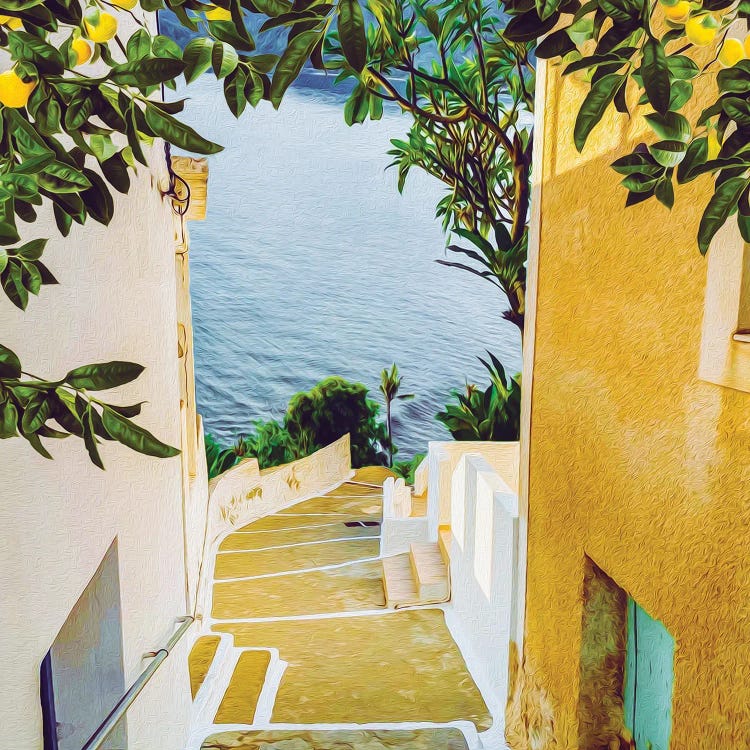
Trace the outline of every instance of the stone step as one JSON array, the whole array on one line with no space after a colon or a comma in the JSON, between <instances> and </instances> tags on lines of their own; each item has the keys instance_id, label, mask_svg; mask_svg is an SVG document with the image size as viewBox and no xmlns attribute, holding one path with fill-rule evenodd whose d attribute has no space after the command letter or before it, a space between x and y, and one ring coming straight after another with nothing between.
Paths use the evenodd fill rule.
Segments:
<instances>
[{"instance_id":1,"label":"stone step","mask_svg":"<svg viewBox=\"0 0 750 750\"><path fill-rule=\"evenodd\" d=\"M450 567L450 553L452 537L451 529L449 525L440 525L438 533L438 544L442 558L446 566Z\"/></svg>"},{"instance_id":2,"label":"stone step","mask_svg":"<svg viewBox=\"0 0 750 750\"><path fill-rule=\"evenodd\" d=\"M421 603L434 603L446 601L450 598L449 575L447 567L437 543L410 544L409 557L413 579L416 585L418 597Z\"/></svg>"},{"instance_id":3,"label":"stone step","mask_svg":"<svg viewBox=\"0 0 750 750\"><path fill-rule=\"evenodd\" d=\"M382 558L383 582L387 607L394 608L413 605L418 603L418 595L411 568L409 552L388 557Z\"/></svg>"}]
</instances>

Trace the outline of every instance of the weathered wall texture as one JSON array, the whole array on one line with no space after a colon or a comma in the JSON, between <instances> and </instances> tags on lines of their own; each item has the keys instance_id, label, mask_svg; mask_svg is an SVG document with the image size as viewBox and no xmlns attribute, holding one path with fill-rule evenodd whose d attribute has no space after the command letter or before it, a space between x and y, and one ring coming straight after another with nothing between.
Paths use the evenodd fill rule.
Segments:
<instances>
[{"instance_id":1,"label":"weathered wall texture","mask_svg":"<svg viewBox=\"0 0 750 750\"><path fill-rule=\"evenodd\" d=\"M38 666L114 539L118 545L125 679L127 685L144 669L143 653L163 645L173 629L174 618L187 612L182 458L160 460L137 454L113 442L101 445L106 472L91 465L81 441L71 438L50 445L55 461L42 459L21 439L3 441L0 477L0 569L3 575L0 602L0 659L4 690L0 702L0 747L36 750L42 746ZM23 314L0 298L0 326L3 343L17 351L28 371L55 378L76 365L119 359L135 361L147 367L140 379L107 395L117 404L147 400L138 422L172 445L181 445L180 391L175 263L176 235L171 207L159 193L168 183L162 145L156 145L151 169L140 167L127 198L115 193L115 216L108 229L91 221L83 229L75 224L69 238L60 239L50 213L33 226L33 236L51 237L44 259L61 283L44 289ZM182 747L190 703L185 638L160 669L128 713L129 747L133 750L152 748L175 750Z\"/></svg>"},{"instance_id":2,"label":"weathered wall texture","mask_svg":"<svg viewBox=\"0 0 750 750\"><path fill-rule=\"evenodd\" d=\"M637 142L642 123L609 113L594 132L583 156L573 150L572 127L585 85L550 68L547 81L542 182L539 278L531 424L527 602L523 669L515 683L528 688L511 704L509 736L514 748L576 748L577 744L584 555L588 555L652 616L661 620L676 640L672 749L706 750L750 747L750 552L750 395L698 379L707 267L694 242L698 223L711 185L706 177L679 188L673 212L652 201L625 210L625 194L609 164Z\"/></svg>"}]
</instances>

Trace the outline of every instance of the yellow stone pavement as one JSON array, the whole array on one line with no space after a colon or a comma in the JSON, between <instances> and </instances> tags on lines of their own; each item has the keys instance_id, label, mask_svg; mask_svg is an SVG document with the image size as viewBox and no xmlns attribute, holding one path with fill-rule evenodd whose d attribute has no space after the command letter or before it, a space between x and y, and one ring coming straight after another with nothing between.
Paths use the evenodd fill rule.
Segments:
<instances>
[{"instance_id":1,"label":"yellow stone pavement","mask_svg":"<svg viewBox=\"0 0 750 750\"><path fill-rule=\"evenodd\" d=\"M349 481L324 496L313 498L255 522L226 537L217 556L213 590L212 631L232 635L235 648L276 649L286 665L273 704L270 729L275 724L355 724L470 721L481 731L492 724L488 710L438 609L390 611L385 609L380 560L361 562L379 555L379 526L345 526L345 522L381 521L383 480L388 474L385 468L361 470ZM263 651L243 652L215 723L251 724L259 691L258 682L259 657L246 657ZM263 744L263 732L222 735L216 734L206 740L204 748L222 747L275 748L277 743ZM365 731L360 741L351 745L334 732L318 746L335 748L406 747L393 732L387 741ZM439 731L425 747L463 747L462 742ZM402 735L410 735L415 749L429 736L410 733L405 725ZM302 737L285 737L280 732L278 748L293 740L302 748Z\"/></svg>"}]
</instances>

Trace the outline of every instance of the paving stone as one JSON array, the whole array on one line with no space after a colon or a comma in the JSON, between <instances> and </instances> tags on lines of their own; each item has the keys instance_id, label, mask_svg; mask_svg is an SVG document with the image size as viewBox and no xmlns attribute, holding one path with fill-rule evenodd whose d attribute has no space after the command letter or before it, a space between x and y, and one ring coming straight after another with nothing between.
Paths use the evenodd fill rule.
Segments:
<instances>
[{"instance_id":1,"label":"paving stone","mask_svg":"<svg viewBox=\"0 0 750 750\"><path fill-rule=\"evenodd\" d=\"M314 568L377 557L380 549L380 542L378 538L346 541L333 541L312 545L293 546L244 552L230 552L217 556L214 576L217 580L269 574Z\"/></svg>"},{"instance_id":2,"label":"paving stone","mask_svg":"<svg viewBox=\"0 0 750 750\"><path fill-rule=\"evenodd\" d=\"M333 569L251 580L222 582L215 583L212 614L214 618L226 620L254 617L280 617L313 614L323 614L383 608L385 604L380 561L368 561Z\"/></svg>"},{"instance_id":3,"label":"paving stone","mask_svg":"<svg viewBox=\"0 0 750 750\"><path fill-rule=\"evenodd\" d=\"M323 724L427 721L441 723L462 720L472 721L480 731L491 727L491 716L446 626L443 611L425 609L363 616L256 623L222 623L214 626L214 631L232 633L236 646L275 647L288 665L282 678L272 715L272 722L295 724Z\"/></svg>"}]
</instances>

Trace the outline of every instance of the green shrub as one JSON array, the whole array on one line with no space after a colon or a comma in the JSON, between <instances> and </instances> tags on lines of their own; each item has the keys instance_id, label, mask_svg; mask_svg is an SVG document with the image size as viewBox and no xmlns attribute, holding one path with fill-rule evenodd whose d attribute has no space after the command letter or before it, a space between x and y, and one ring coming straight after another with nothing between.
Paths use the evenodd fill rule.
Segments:
<instances>
[{"instance_id":1,"label":"green shrub","mask_svg":"<svg viewBox=\"0 0 750 750\"><path fill-rule=\"evenodd\" d=\"M426 455L425 453L418 453L409 460L395 462L392 467L392 471L398 476L404 478L405 482L410 485L413 485L415 480L415 471L424 459Z\"/></svg>"},{"instance_id":2,"label":"green shrub","mask_svg":"<svg viewBox=\"0 0 750 750\"><path fill-rule=\"evenodd\" d=\"M204 439L209 479L214 478L235 465L238 459L238 456L233 448L223 448L212 435L206 433Z\"/></svg>"},{"instance_id":3,"label":"green shrub","mask_svg":"<svg viewBox=\"0 0 750 750\"><path fill-rule=\"evenodd\" d=\"M491 384L484 392L474 384L468 384L464 393L454 390L451 394L459 402L446 404L445 410L438 413L435 418L444 424L456 440L513 441L519 439L521 395L520 376L508 379L502 365L496 357L488 352L492 365L479 358L490 374Z\"/></svg>"},{"instance_id":4,"label":"green shrub","mask_svg":"<svg viewBox=\"0 0 750 750\"><path fill-rule=\"evenodd\" d=\"M254 423L254 429L250 436L244 439L247 455L256 457L261 469L277 466L293 460L298 457L298 453L289 434L283 425L275 420L263 421L259 420Z\"/></svg>"},{"instance_id":5,"label":"green shrub","mask_svg":"<svg viewBox=\"0 0 750 750\"><path fill-rule=\"evenodd\" d=\"M388 441L386 426L379 418L380 405L367 397L368 390L363 384L350 382L338 376L332 376L323 380L307 392L301 392L292 397L284 418L284 426L291 440L291 444L298 457L307 455L333 442L348 432L350 436L352 466L356 468L371 465L386 465L388 460L386 452Z\"/></svg>"}]
</instances>

